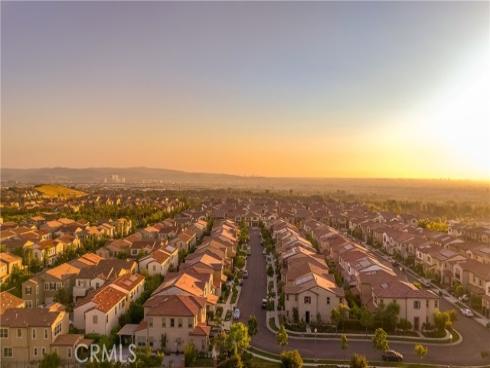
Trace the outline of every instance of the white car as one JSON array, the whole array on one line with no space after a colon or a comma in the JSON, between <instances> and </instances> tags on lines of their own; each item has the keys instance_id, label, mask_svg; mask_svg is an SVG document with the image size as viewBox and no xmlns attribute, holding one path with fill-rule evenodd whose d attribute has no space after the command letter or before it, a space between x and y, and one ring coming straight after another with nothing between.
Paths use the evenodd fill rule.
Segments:
<instances>
[{"instance_id":1,"label":"white car","mask_svg":"<svg viewBox=\"0 0 490 368\"><path fill-rule=\"evenodd\" d=\"M461 311L462 314L467 317L474 317L474 313L468 308L462 308Z\"/></svg>"},{"instance_id":2,"label":"white car","mask_svg":"<svg viewBox=\"0 0 490 368\"><path fill-rule=\"evenodd\" d=\"M240 311L237 307L235 310L234 308L233 314L233 318L234 320L238 320L240 317Z\"/></svg>"}]
</instances>

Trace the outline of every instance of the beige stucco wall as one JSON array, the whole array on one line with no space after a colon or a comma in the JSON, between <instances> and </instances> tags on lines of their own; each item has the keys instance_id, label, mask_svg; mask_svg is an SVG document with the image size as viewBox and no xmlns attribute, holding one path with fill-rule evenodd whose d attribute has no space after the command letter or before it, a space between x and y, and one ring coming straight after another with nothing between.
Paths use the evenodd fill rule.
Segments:
<instances>
[{"instance_id":1,"label":"beige stucco wall","mask_svg":"<svg viewBox=\"0 0 490 368\"><path fill-rule=\"evenodd\" d=\"M322 322L329 322L331 317L331 313L340 303L340 299L333 293L318 287L313 288L313 289L297 294L297 302L294 294L289 294L289 301L286 297L285 307L289 320L292 321L294 316L293 309L297 307L300 320L306 321L306 312L310 311L310 321L313 322L317 321L317 316L319 315ZM303 299L308 295L311 299L311 304L305 304ZM327 298L330 298L330 303L327 305Z\"/></svg>"}]
</instances>

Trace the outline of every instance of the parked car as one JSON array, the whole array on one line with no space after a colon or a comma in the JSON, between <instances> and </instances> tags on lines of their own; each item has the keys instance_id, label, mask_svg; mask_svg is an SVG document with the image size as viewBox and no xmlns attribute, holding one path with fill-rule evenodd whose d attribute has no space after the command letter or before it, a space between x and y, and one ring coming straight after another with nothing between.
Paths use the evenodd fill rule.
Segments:
<instances>
[{"instance_id":1,"label":"parked car","mask_svg":"<svg viewBox=\"0 0 490 368\"><path fill-rule=\"evenodd\" d=\"M238 320L240 317L240 310L237 308L235 308L233 312L233 318L234 320Z\"/></svg>"},{"instance_id":2,"label":"parked car","mask_svg":"<svg viewBox=\"0 0 490 368\"><path fill-rule=\"evenodd\" d=\"M461 312L464 316L469 317L474 317L474 313L468 308L461 308Z\"/></svg>"},{"instance_id":3,"label":"parked car","mask_svg":"<svg viewBox=\"0 0 490 368\"><path fill-rule=\"evenodd\" d=\"M401 353L394 350L388 350L383 353L382 358L384 361L388 361L399 362L403 361L403 356Z\"/></svg>"},{"instance_id":4,"label":"parked car","mask_svg":"<svg viewBox=\"0 0 490 368\"><path fill-rule=\"evenodd\" d=\"M267 250L265 249L263 249L262 254L265 255L267 254Z\"/></svg>"},{"instance_id":5,"label":"parked car","mask_svg":"<svg viewBox=\"0 0 490 368\"><path fill-rule=\"evenodd\" d=\"M421 279L421 283L424 287L428 288L431 287L431 281L428 279Z\"/></svg>"},{"instance_id":6,"label":"parked car","mask_svg":"<svg viewBox=\"0 0 490 368\"><path fill-rule=\"evenodd\" d=\"M266 298L263 298L262 301L262 309L266 309L267 308L267 304L268 302Z\"/></svg>"},{"instance_id":7,"label":"parked car","mask_svg":"<svg viewBox=\"0 0 490 368\"><path fill-rule=\"evenodd\" d=\"M458 298L460 300L458 301L467 302L469 301L469 299L468 295L465 294Z\"/></svg>"},{"instance_id":8,"label":"parked car","mask_svg":"<svg viewBox=\"0 0 490 368\"><path fill-rule=\"evenodd\" d=\"M244 270L243 273L243 278L246 279L248 278L248 270Z\"/></svg>"}]
</instances>

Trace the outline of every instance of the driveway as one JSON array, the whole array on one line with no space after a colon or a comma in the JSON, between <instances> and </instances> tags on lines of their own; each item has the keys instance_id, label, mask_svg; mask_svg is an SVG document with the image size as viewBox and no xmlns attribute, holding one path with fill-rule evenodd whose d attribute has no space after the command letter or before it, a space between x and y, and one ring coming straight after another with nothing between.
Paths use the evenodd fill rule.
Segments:
<instances>
[{"instance_id":1,"label":"driveway","mask_svg":"<svg viewBox=\"0 0 490 368\"><path fill-rule=\"evenodd\" d=\"M262 248L260 244L260 229L250 229L250 242L252 254L248 259L247 265L250 277L244 281L238 305L241 312L241 321L246 323L250 314L255 314L258 321L258 334L253 338L252 345L260 349L279 354L281 350L276 342L275 335L266 328L266 312L261 307L261 301L266 295L266 279L265 258L262 254ZM460 314L454 326L463 334L463 342L454 346L429 346L429 353L422 361L426 363L432 363L458 365L481 365L490 364L490 357L484 359L480 356L482 351L490 351L490 330L464 317ZM298 349L304 357L311 358L338 359L349 359L355 353L362 353L370 360L381 360L381 353L373 349L371 341L350 341L348 347L344 352L340 347L340 340L297 340L290 338L287 349ZM403 353L406 361L421 362L414 352L414 344L391 343L390 347ZM442 310L451 307L442 300L441 304Z\"/></svg>"}]
</instances>

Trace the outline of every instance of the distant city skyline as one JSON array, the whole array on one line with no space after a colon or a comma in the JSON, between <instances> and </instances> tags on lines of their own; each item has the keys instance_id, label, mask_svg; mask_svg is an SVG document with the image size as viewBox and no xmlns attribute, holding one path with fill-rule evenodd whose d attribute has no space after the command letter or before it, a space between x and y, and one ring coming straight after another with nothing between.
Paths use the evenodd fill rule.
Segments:
<instances>
[{"instance_id":1,"label":"distant city skyline","mask_svg":"<svg viewBox=\"0 0 490 368\"><path fill-rule=\"evenodd\" d=\"M1 164L3 168L68 167L151 167L191 171L279 177L364 177L490 179L490 77L490 6L488 2L233 2L2 2L2 85Z\"/></svg>"}]
</instances>

